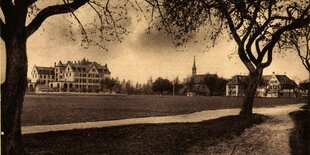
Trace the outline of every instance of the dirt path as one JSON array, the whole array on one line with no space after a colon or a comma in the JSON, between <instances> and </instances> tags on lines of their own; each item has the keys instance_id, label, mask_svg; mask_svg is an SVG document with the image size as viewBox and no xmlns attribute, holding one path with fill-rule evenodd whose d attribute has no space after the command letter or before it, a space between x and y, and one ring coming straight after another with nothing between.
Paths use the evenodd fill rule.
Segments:
<instances>
[{"instance_id":1,"label":"dirt path","mask_svg":"<svg viewBox=\"0 0 310 155\"><path fill-rule=\"evenodd\" d=\"M296 105L297 106L291 106L279 108L269 109L257 109L255 113L259 113L267 115L271 117L271 119L264 123L248 129L240 136L235 138L228 142L224 142L220 143L215 146L209 148L205 148L205 150L197 150L195 146L190 149L190 154L212 154L243 155L259 155L263 154L270 155L290 155L289 137L290 131L294 126L293 122L288 114L299 109L301 107Z\"/></svg>"},{"instance_id":2,"label":"dirt path","mask_svg":"<svg viewBox=\"0 0 310 155\"><path fill-rule=\"evenodd\" d=\"M22 127L22 133L25 134L41 133L55 131L71 130L76 129L96 128L107 127L128 125L137 124L160 123L170 123L181 122L179 123L188 122L199 122L203 121L217 118L229 115L237 115L240 109L223 109L219 110L210 110L192 113L190 114L169 116L137 118L105 121L92 122L74 123L66 124L46 125L28 126ZM261 135L267 135L270 131L273 132L279 132L278 138L282 138L281 137L282 130L289 130L293 125L290 120L289 116L285 117L290 111L294 111L300 108L304 104L293 104L295 105L280 106L269 108L260 108L254 109L255 114L256 113L273 116L278 119L272 119L272 121L265 123L262 127L258 126L249 130L255 130L259 130L259 132L266 132ZM288 131L282 134L285 135ZM281 131L275 131L279 129ZM278 127L282 124L283 126ZM257 140L252 138L250 139ZM255 131L252 133L256 133ZM252 132L248 131L246 132Z\"/></svg>"}]
</instances>

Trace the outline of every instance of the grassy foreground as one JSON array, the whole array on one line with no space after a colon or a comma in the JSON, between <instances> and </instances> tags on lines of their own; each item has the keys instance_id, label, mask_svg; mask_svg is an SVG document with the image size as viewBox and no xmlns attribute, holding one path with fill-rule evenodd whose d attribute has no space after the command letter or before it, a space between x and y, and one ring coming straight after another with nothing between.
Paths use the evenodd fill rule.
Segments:
<instances>
[{"instance_id":1,"label":"grassy foreground","mask_svg":"<svg viewBox=\"0 0 310 155\"><path fill-rule=\"evenodd\" d=\"M56 132L28 135L23 135L26 149L29 154L181 154L193 152L200 154L204 152L199 152L200 148L205 148L216 144L222 141L228 140L241 134L245 129L257 124L261 123L268 118L264 116L256 114L250 117L238 116L228 116L198 123L183 123L161 124L135 125L116 127L92 129Z\"/></svg>"},{"instance_id":2,"label":"grassy foreground","mask_svg":"<svg viewBox=\"0 0 310 155\"><path fill-rule=\"evenodd\" d=\"M71 96L59 95L26 95L23 107L22 118L22 126L56 124L81 122L109 120L140 117L185 114L206 110L233 108L240 108L243 100L243 98L228 97L215 97L197 96L193 97L179 96L105 96L79 96L75 95ZM298 103L302 102L301 99L275 98L256 98L255 100L254 107L270 107Z\"/></svg>"},{"instance_id":3,"label":"grassy foreground","mask_svg":"<svg viewBox=\"0 0 310 155\"><path fill-rule=\"evenodd\" d=\"M295 128L292 131L290 135L290 140L291 154L294 155L309 155L310 153L310 115L309 106L306 106L301 110L290 113L290 115L293 120L295 124Z\"/></svg>"}]
</instances>

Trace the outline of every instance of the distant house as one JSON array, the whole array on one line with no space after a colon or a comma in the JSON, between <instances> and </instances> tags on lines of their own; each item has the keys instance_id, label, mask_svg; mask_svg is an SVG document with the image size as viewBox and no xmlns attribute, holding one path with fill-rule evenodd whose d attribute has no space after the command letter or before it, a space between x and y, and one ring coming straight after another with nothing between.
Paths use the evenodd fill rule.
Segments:
<instances>
[{"instance_id":1,"label":"distant house","mask_svg":"<svg viewBox=\"0 0 310 155\"><path fill-rule=\"evenodd\" d=\"M299 84L300 95L303 96L307 96L308 94L308 92L310 88L310 82L306 81L303 82Z\"/></svg>"},{"instance_id":2,"label":"distant house","mask_svg":"<svg viewBox=\"0 0 310 155\"><path fill-rule=\"evenodd\" d=\"M295 90L297 86L297 84L292 80L285 75L277 75L274 73L271 75L266 75L262 76L261 82L259 84L257 88L257 91L256 96L259 97L293 97L295 94ZM226 88L226 96L244 96L245 94L246 89L248 81L248 77L246 76L236 75L227 83Z\"/></svg>"},{"instance_id":3,"label":"distant house","mask_svg":"<svg viewBox=\"0 0 310 155\"><path fill-rule=\"evenodd\" d=\"M52 67L47 67L37 66L35 64L31 72L31 76L28 82L28 86L27 90L30 91L34 91L38 89L34 89L39 85L44 85L48 86L48 83L52 81L54 81L54 68Z\"/></svg>"},{"instance_id":4,"label":"distant house","mask_svg":"<svg viewBox=\"0 0 310 155\"><path fill-rule=\"evenodd\" d=\"M233 76L231 80L226 84L226 96L244 96L245 94L246 87L248 82L248 76L238 75L234 75L236 76Z\"/></svg>"},{"instance_id":5,"label":"distant house","mask_svg":"<svg viewBox=\"0 0 310 155\"><path fill-rule=\"evenodd\" d=\"M68 61L67 63L63 63L60 61L52 67L40 67L35 65L32 71L31 76L31 82L32 83L28 84L29 90L34 90L30 88L35 88L36 92L57 91L64 91L68 92L71 91L84 92L89 91L93 92L96 91L98 92L101 87L100 84L101 80L105 78L109 78L111 73L106 65L108 64L102 65L95 62L88 61L85 58L80 61Z\"/></svg>"}]
</instances>

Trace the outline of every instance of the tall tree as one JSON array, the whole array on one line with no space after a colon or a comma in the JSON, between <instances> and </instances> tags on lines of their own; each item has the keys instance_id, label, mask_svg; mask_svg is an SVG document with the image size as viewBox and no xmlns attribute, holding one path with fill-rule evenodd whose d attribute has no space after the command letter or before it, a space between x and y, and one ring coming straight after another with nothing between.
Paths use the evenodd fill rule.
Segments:
<instances>
[{"instance_id":1,"label":"tall tree","mask_svg":"<svg viewBox=\"0 0 310 155\"><path fill-rule=\"evenodd\" d=\"M104 79L100 81L100 84L102 88L107 89L108 89L111 93L116 86L117 86L118 82L118 80L113 78L104 78Z\"/></svg>"},{"instance_id":2,"label":"tall tree","mask_svg":"<svg viewBox=\"0 0 310 155\"><path fill-rule=\"evenodd\" d=\"M161 23L157 26L164 26L166 31L174 36L177 44L182 44L199 32L206 32L198 28L204 27L210 30L211 32L208 38L216 42L220 35L227 30L232 38L236 43L238 47L238 55L240 59L249 71L249 83L246 91L246 95L240 113L242 115L251 115L256 89L261 78L264 69L271 64L274 49L284 33L289 31L307 26L310 21L310 12L309 14L310 5L309 1L305 0L296 1L276 0L181 0L177 1L171 0L147 0L148 3L159 12L157 17L161 19Z\"/></svg>"},{"instance_id":3,"label":"tall tree","mask_svg":"<svg viewBox=\"0 0 310 155\"><path fill-rule=\"evenodd\" d=\"M49 17L60 14L70 13L80 26L83 37L82 41L88 45L97 45L104 48L103 42L104 43L110 40L121 40L120 34L126 33L126 29L121 26L126 12L123 5L115 4L112 7L109 0L104 1L86 0L64 0L54 5L50 5L53 2L49 2L37 0L0 0L1 9L4 17L0 19L1 31L1 37L5 43L6 53L6 68L5 81L1 86L1 130L3 134L1 138L1 154L8 155L18 155L25 154L21 134L21 110L27 84L27 46L27 41L30 36L39 29L43 22ZM99 23L96 27L97 33L90 32L89 34L99 34L97 39L91 39L83 25L77 16L74 12L83 5L87 5L98 15ZM40 10L37 4L39 3L49 5Z\"/></svg>"},{"instance_id":4,"label":"tall tree","mask_svg":"<svg viewBox=\"0 0 310 155\"><path fill-rule=\"evenodd\" d=\"M172 84L168 79L164 79L160 77L156 79L152 86L152 90L155 92L159 92L161 96L163 93L163 92L167 91L168 92L172 92L173 85Z\"/></svg>"}]
</instances>

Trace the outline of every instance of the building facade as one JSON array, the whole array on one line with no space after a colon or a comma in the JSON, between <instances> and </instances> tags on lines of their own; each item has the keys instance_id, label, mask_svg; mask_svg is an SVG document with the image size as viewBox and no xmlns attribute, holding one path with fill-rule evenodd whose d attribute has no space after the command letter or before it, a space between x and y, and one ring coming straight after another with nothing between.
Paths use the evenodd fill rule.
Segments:
<instances>
[{"instance_id":1,"label":"building facade","mask_svg":"<svg viewBox=\"0 0 310 155\"><path fill-rule=\"evenodd\" d=\"M277 75L274 73L271 75L266 75L262 76L262 78L257 88L257 92L256 95L258 97L292 97L296 95L295 92L296 87L297 89L297 85L295 82L285 75ZM245 96L246 89L248 81L249 81L248 76L236 75L226 84L226 96Z\"/></svg>"},{"instance_id":2,"label":"building facade","mask_svg":"<svg viewBox=\"0 0 310 155\"><path fill-rule=\"evenodd\" d=\"M108 68L107 64L103 65L96 63L98 62L93 62L89 61L84 58L83 60L79 61L69 61L66 63L62 63L60 60L56 65L56 61L53 67L42 67L34 66L31 77L31 82L34 87L40 88L44 88L44 91L46 91L46 86L48 89L48 91L61 92L97 92L101 89L100 82L105 78L110 78L111 73Z\"/></svg>"}]
</instances>

